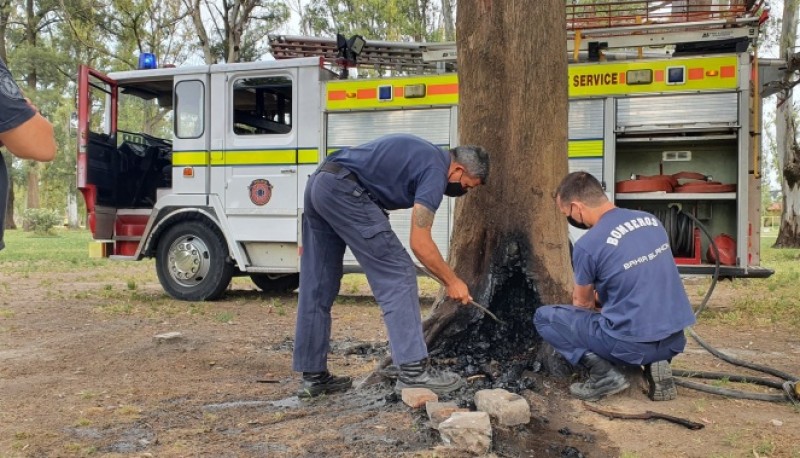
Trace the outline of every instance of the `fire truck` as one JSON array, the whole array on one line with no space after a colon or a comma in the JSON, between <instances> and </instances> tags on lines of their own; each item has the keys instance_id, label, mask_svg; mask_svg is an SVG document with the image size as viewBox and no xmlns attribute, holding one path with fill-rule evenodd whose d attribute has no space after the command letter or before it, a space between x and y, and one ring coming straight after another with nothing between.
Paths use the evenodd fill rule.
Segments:
<instances>
[{"instance_id":1,"label":"fire truck","mask_svg":"<svg viewBox=\"0 0 800 458\"><path fill-rule=\"evenodd\" d=\"M94 254L120 260L154 258L158 277L167 294L182 300L212 300L224 293L233 275L247 275L265 292L289 291L298 287L304 190L308 177L331 152L391 133L413 133L445 149L457 145L458 90L457 53L454 43L426 44L279 36L270 38L275 60L178 68L154 68L105 74L84 66L79 69L77 179L86 204ZM671 247L681 273L709 274L715 267L707 252L710 243L682 213L690 213L716 236L728 238L721 274L732 277L765 277L773 272L759 265L760 180L759 175L762 84L758 68L779 68L778 64L759 65L755 47L767 9L759 1L637 2L629 9L596 1L567 6L569 77L569 170L588 170L603 183L617 206L648 210L660 218L670 233ZM453 223L454 200L445 198L432 228L435 241L446 257ZM389 219L401 240L409 240L410 211L394 211ZM353 64L368 65L375 77L348 78ZM345 270L358 270L354 257L346 253ZM154 56L142 55L145 68Z\"/></svg>"}]
</instances>

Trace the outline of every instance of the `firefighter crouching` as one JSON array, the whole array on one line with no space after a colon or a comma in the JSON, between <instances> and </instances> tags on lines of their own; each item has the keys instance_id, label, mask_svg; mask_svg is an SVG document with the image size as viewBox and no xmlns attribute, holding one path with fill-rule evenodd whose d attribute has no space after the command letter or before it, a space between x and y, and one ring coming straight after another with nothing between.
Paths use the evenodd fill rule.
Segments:
<instances>
[{"instance_id":1,"label":"firefighter crouching","mask_svg":"<svg viewBox=\"0 0 800 458\"><path fill-rule=\"evenodd\" d=\"M684 350L686 342L683 329L695 323L695 319L670 250L667 234L658 220L650 213L620 208L609 201L600 183L588 172L574 172L564 177L556 192L556 205L574 227L589 230L575 244L572 258L574 274L573 305L542 306L535 312L534 321L538 333L574 366L581 364L590 372L586 383L575 383L570 388L572 395L585 400L595 400L625 390L630 385L625 377L611 364L644 366L649 388L648 396L653 400L671 400L677 396L669 361Z\"/></svg>"},{"instance_id":2,"label":"firefighter crouching","mask_svg":"<svg viewBox=\"0 0 800 458\"><path fill-rule=\"evenodd\" d=\"M395 389L421 387L442 394L461 388L463 382L457 374L430 367L422 329L415 267L411 258L392 229L387 216L387 210L412 208L410 244L415 255L423 265L445 283L448 297L466 304L472 299L467 286L449 267L432 239L431 230L435 214L444 196L460 197L469 189L486 183L489 171L489 154L480 146L459 146L448 151L412 135L397 134L382 137L363 145L344 149L333 154L310 177L305 191L299 297L292 369L303 373L299 396L306 397L346 390L351 386L351 378L331 375L327 367L331 325L331 307L340 289L345 248L349 247L364 271L376 299L381 308L387 329L393 362L400 369Z\"/></svg>"}]
</instances>

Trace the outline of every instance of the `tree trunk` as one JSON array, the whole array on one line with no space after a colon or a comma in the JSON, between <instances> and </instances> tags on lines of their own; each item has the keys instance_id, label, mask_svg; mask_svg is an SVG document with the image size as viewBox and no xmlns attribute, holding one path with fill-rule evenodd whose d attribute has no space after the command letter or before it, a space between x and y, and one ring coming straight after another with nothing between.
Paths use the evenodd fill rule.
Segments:
<instances>
[{"instance_id":1,"label":"tree trunk","mask_svg":"<svg viewBox=\"0 0 800 458\"><path fill-rule=\"evenodd\" d=\"M211 44L202 17L202 13L200 4L200 0L184 0L185 6L190 10L190 14L198 39L200 46L203 52L205 63L209 65L216 63L216 59L211 52Z\"/></svg>"},{"instance_id":2,"label":"tree trunk","mask_svg":"<svg viewBox=\"0 0 800 458\"><path fill-rule=\"evenodd\" d=\"M67 215L68 227L71 229L75 229L79 228L80 221L78 209L78 203L76 194L74 190L70 188L67 195Z\"/></svg>"},{"instance_id":3,"label":"tree trunk","mask_svg":"<svg viewBox=\"0 0 800 458\"><path fill-rule=\"evenodd\" d=\"M36 209L40 207L39 190L39 183L38 162L34 161L28 161L27 184L27 202L26 209ZM32 229L26 218L23 222L23 229L27 231Z\"/></svg>"},{"instance_id":4,"label":"tree trunk","mask_svg":"<svg viewBox=\"0 0 800 458\"><path fill-rule=\"evenodd\" d=\"M782 173L782 183L783 205L779 232L774 246L778 248L795 248L800 247L800 147L797 142L794 106L791 92L784 93L777 109L776 126L777 147L780 169ZM789 54L795 52L794 48L796 39L798 15L798 0L785 0L780 41L780 56L787 59ZM787 74L784 82L789 86L792 75Z\"/></svg>"},{"instance_id":5,"label":"tree trunk","mask_svg":"<svg viewBox=\"0 0 800 458\"><path fill-rule=\"evenodd\" d=\"M5 211L5 216L4 225L5 229L17 229L14 219L15 212L14 211L14 192L13 181L11 178L13 159L11 154L5 151L2 155L9 173L9 180L8 187L9 185L7 205L3 211Z\"/></svg>"},{"instance_id":6,"label":"tree trunk","mask_svg":"<svg viewBox=\"0 0 800 458\"><path fill-rule=\"evenodd\" d=\"M457 40L459 56L459 143L483 145L490 151L491 171L487 185L472 191L457 202L450 265L469 286L475 300L493 311L507 325L499 325L476 309L441 300L436 303L430 317L423 323L431 354L458 358L462 373L486 372L486 365L514 359L530 364L531 359L518 357L535 350L540 340L532 323L533 312L542 303L570 303L571 274L566 223L554 204L553 191L567 171L567 121L568 107L565 20L562 0L519 1L461 0L457 13Z\"/></svg>"},{"instance_id":7,"label":"tree trunk","mask_svg":"<svg viewBox=\"0 0 800 458\"><path fill-rule=\"evenodd\" d=\"M445 34L444 41L453 41L455 38L455 29L453 9L453 4L454 0L442 0L442 13L443 17L444 27Z\"/></svg>"}]
</instances>

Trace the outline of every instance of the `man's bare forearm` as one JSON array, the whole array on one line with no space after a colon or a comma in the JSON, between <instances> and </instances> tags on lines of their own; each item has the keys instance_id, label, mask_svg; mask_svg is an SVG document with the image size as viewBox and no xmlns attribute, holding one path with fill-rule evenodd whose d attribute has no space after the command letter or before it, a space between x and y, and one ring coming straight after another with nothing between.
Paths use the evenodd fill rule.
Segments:
<instances>
[{"instance_id":1,"label":"man's bare forearm","mask_svg":"<svg viewBox=\"0 0 800 458\"><path fill-rule=\"evenodd\" d=\"M422 264L434 275L446 284L451 284L456 277L453 271L445 261L436 245L433 241L431 234L432 225L434 220L434 213L422 205L416 204L412 211L411 246L415 255Z\"/></svg>"}]
</instances>

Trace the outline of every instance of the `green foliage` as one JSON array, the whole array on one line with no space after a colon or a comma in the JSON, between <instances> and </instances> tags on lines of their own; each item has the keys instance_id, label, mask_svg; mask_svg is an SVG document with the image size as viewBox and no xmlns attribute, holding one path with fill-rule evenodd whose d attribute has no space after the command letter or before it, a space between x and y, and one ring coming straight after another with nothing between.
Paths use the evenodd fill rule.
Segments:
<instances>
[{"instance_id":1,"label":"green foliage","mask_svg":"<svg viewBox=\"0 0 800 458\"><path fill-rule=\"evenodd\" d=\"M432 0L352 0L344 2L337 0L312 0L305 8L302 19L304 28L313 35L331 36L338 32L348 35L359 34L371 40L410 41L440 41L444 31L439 28L438 21L440 10Z\"/></svg>"},{"instance_id":2,"label":"green foliage","mask_svg":"<svg viewBox=\"0 0 800 458\"><path fill-rule=\"evenodd\" d=\"M54 227L61 224L64 218L56 211L45 209L27 209L24 213L24 218L26 225L32 229L36 235L52 235Z\"/></svg>"}]
</instances>

